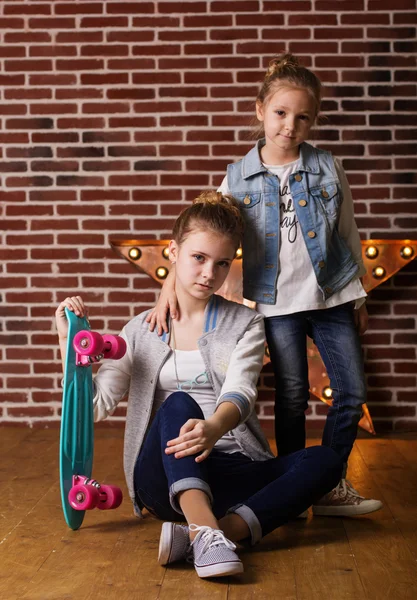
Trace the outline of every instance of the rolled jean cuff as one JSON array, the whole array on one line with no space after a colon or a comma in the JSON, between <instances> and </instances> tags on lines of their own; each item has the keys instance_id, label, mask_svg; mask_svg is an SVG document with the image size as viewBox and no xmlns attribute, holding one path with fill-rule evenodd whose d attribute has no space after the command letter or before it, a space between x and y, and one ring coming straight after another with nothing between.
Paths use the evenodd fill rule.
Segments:
<instances>
[{"instance_id":1,"label":"rolled jean cuff","mask_svg":"<svg viewBox=\"0 0 417 600\"><path fill-rule=\"evenodd\" d=\"M181 515L183 515L182 511L177 500L177 496L180 492L192 489L198 489L206 493L212 504L213 502L213 498L211 490L208 484L204 480L194 477L187 477L174 482L171 486L169 491L169 495L170 503L173 509Z\"/></svg>"},{"instance_id":2,"label":"rolled jean cuff","mask_svg":"<svg viewBox=\"0 0 417 600\"><path fill-rule=\"evenodd\" d=\"M262 528L260 523L257 517L251 508L243 504L239 504L227 510L227 514L232 513L238 514L247 524L251 535L250 544L254 545L259 542L262 538Z\"/></svg>"}]
</instances>

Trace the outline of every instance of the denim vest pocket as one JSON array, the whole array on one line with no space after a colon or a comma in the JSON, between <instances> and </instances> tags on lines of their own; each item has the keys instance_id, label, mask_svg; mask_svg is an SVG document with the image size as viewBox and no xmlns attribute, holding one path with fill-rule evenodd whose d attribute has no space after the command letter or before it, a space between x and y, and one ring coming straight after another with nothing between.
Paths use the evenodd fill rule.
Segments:
<instances>
[{"instance_id":1,"label":"denim vest pocket","mask_svg":"<svg viewBox=\"0 0 417 600\"><path fill-rule=\"evenodd\" d=\"M315 201L319 203L323 210L325 215L334 219L338 215L341 202L341 196L336 183L332 183L323 185L310 190L310 193L313 197Z\"/></svg>"},{"instance_id":2,"label":"denim vest pocket","mask_svg":"<svg viewBox=\"0 0 417 600\"><path fill-rule=\"evenodd\" d=\"M250 223L255 223L260 219L261 215L261 203L260 203L262 194L257 192L239 192L232 195L239 201L239 205L242 210L243 217Z\"/></svg>"}]
</instances>

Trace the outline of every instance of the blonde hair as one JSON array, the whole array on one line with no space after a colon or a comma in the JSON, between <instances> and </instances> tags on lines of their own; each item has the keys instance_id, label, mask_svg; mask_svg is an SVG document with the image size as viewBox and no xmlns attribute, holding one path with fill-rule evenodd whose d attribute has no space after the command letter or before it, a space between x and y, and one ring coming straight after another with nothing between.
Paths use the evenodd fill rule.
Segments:
<instances>
[{"instance_id":1,"label":"blonde hair","mask_svg":"<svg viewBox=\"0 0 417 600\"><path fill-rule=\"evenodd\" d=\"M306 89L315 102L315 118L317 118L320 108L322 93L322 88L320 80L312 71L300 64L298 59L292 53L286 53L272 59L270 62L262 84L256 99L256 103L263 105L276 90L287 83L294 87ZM256 125L255 137L261 137L263 134L263 123L259 123L254 121Z\"/></svg>"},{"instance_id":2,"label":"blonde hair","mask_svg":"<svg viewBox=\"0 0 417 600\"><path fill-rule=\"evenodd\" d=\"M176 221L173 228L173 238L180 246L188 235L195 230L203 230L207 229L215 233L228 236L233 243L236 249L240 246L244 228L244 223L237 200L229 195L224 195L220 192L209 190L201 193L193 202L193 204L182 211Z\"/></svg>"}]
</instances>

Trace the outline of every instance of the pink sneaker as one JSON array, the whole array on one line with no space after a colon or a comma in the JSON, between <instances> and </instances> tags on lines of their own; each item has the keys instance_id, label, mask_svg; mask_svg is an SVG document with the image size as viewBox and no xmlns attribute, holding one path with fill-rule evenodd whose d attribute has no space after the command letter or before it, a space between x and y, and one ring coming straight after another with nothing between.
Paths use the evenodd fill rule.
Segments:
<instances>
[{"instance_id":1,"label":"pink sneaker","mask_svg":"<svg viewBox=\"0 0 417 600\"><path fill-rule=\"evenodd\" d=\"M341 479L338 485L332 490L320 499L312 508L314 515L329 516L351 516L367 514L377 511L383 506L381 501L372 499L368 499L360 495L353 487L347 479Z\"/></svg>"}]
</instances>

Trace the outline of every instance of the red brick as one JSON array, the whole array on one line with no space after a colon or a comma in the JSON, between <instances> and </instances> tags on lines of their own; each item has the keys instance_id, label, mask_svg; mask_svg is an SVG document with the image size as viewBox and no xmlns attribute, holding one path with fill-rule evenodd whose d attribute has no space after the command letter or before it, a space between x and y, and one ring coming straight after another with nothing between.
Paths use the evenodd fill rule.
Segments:
<instances>
[{"instance_id":1,"label":"red brick","mask_svg":"<svg viewBox=\"0 0 417 600\"><path fill-rule=\"evenodd\" d=\"M77 243L81 245L102 245L104 242L104 236L96 234L81 234L78 231L76 235L77 239ZM74 242L74 234L67 234L59 233L57 237L58 244L67 245L72 245ZM68 282L74 280L69 279L67 284L67 279L63 278L62 284L67 286L72 285ZM58 281L56 281L55 285L58 285ZM73 285L77 285L76 281ZM51 284L53 283L51 280Z\"/></svg>"},{"instance_id":2,"label":"red brick","mask_svg":"<svg viewBox=\"0 0 417 600\"><path fill-rule=\"evenodd\" d=\"M77 56L77 51L76 47L65 45L53 45L43 46L37 45L29 48L29 57L51 57L72 56Z\"/></svg>"},{"instance_id":3,"label":"red brick","mask_svg":"<svg viewBox=\"0 0 417 600\"><path fill-rule=\"evenodd\" d=\"M363 24L361 25L377 24L388 25L390 22L390 13L374 13L360 12L355 14L341 14L340 16L342 24L357 24L355 25Z\"/></svg>"},{"instance_id":4,"label":"red brick","mask_svg":"<svg viewBox=\"0 0 417 600\"><path fill-rule=\"evenodd\" d=\"M117 186L143 186L156 185L157 179L155 175L111 175L109 178L109 184Z\"/></svg>"},{"instance_id":5,"label":"red brick","mask_svg":"<svg viewBox=\"0 0 417 600\"><path fill-rule=\"evenodd\" d=\"M80 27L84 28L103 29L109 27L113 28L122 27L128 27L129 23L128 17L120 17L110 16L108 17L85 17L80 20Z\"/></svg>"},{"instance_id":6,"label":"red brick","mask_svg":"<svg viewBox=\"0 0 417 600\"><path fill-rule=\"evenodd\" d=\"M395 39L399 39L410 38L415 39L416 33L416 29L411 27L382 27L376 28L369 27L367 30L367 36L370 38Z\"/></svg>"},{"instance_id":7,"label":"red brick","mask_svg":"<svg viewBox=\"0 0 417 600\"><path fill-rule=\"evenodd\" d=\"M0 392L0 403L3 402L17 402L15 403L23 402L21 403L27 402L28 397L27 393L21 392L9 392L9 391L4 393Z\"/></svg>"},{"instance_id":8,"label":"red brick","mask_svg":"<svg viewBox=\"0 0 417 600\"><path fill-rule=\"evenodd\" d=\"M59 118L57 121L57 125L59 129L76 129L74 128L82 129L86 129L103 128L105 125L105 120L100 117L93 118L73 117L71 118Z\"/></svg>"},{"instance_id":9,"label":"red brick","mask_svg":"<svg viewBox=\"0 0 417 600\"><path fill-rule=\"evenodd\" d=\"M18 4L10 4L6 3L3 9L5 15L51 15L52 7L49 3L30 5L22 3Z\"/></svg>"},{"instance_id":10,"label":"red brick","mask_svg":"<svg viewBox=\"0 0 417 600\"><path fill-rule=\"evenodd\" d=\"M109 124L110 128L123 128L146 127L156 127L156 121L154 117L113 117L109 119Z\"/></svg>"},{"instance_id":11,"label":"red brick","mask_svg":"<svg viewBox=\"0 0 417 600\"><path fill-rule=\"evenodd\" d=\"M79 71L102 70L104 67L104 61L100 59L82 59L79 58L71 60L56 60L56 69L60 71Z\"/></svg>"},{"instance_id":12,"label":"red brick","mask_svg":"<svg viewBox=\"0 0 417 600\"><path fill-rule=\"evenodd\" d=\"M159 88L159 95L163 98L171 97L186 98L204 98L208 95L208 91L206 87L193 87L189 86L183 88L179 87ZM174 109L175 111L175 104Z\"/></svg>"},{"instance_id":13,"label":"red brick","mask_svg":"<svg viewBox=\"0 0 417 600\"><path fill-rule=\"evenodd\" d=\"M72 74L44 74L40 75L29 75L29 84L35 86L40 85L63 86L67 86L72 85L76 83L76 76Z\"/></svg>"},{"instance_id":14,"label":"red brick","mask_svg":"<svg viewBox=\"0 0 417 600\"><path fill-rule=\"evenodd\" d=\"M392 132L388 130L356 129L354 130L345 130L342 132L343 140L346 141L356 140L361 141L390 141L392 138Z\"/></svg>"},{"instance_id":15,"label":"red brick","mask_svg":"<svg viewBox=\"0 0 417 600\"><path fill-rule=\"evenodd\" d=\"M92 88L88 88L80 89L75 88L71 89L56 89L55 95L57 100L62 99L81 99L102 98L104 93L103 90Z\"/></svg>"},{"instance_id":16,"label":"red brick","mask_svg":"<svg viewBox=\"0 0 417 600\"><path fill-rule=\"evenodd\" d=\"M110 45L85 45L81 46L81 56L129 56L129 46L125 44L121 45L112 44Z\"/></svg>"},{"instance_id":17,"label":"red brick","mask_svg":"<svg viewBox=\"0 0 417 600\"><path fill-rule=\"evenodd\" d=\"M373 11L371 10L380 11L382 7L385 10L391 10L395 11L406 10L415 10L415 4L414 0L384 0L383 7L380 0L369 0L368 5L368 10Z\"/></svg>"},{"instance_id":18,"label":"red brick","mask_svg":"<svg viewBox=\"0 0 417 600\"><path fill-rule=\"evenodd\" d=\"M53 65L52 60L4 60L4 70L7 72L17 72L52 71Z\"/></svg>"},{"instance_id":19,"label":"red brick","mask_svg":"<svg viewBox=\"0 0 417 600\"><path fill-rule=\"evenodd\" d=\"M36 88L34 89L5 89L4 94L5 99L48 99L52 98L52 89L42 89Z\"/></svg>"},{"instance_id":20,"label":"red brick","mask_svg":"<svg viewBox=\"0 0 417 600\"><path fill-rule=\"evenodd\" d=\"M157 142L178 142L183 140L183 134L181 130L175 131L162 131L152 131L152 141L156 143ZM149 141L149 133L138 131L134 133L134 141L140 143L146 142L147 144Z\"/></svg>"},{"instance_id":21,"label":"red brick","mask_svg":"<svg viewBox=\"0 0 417 600\"><path fill-rule=\"evenodd\" d=\"M342 71L342 82L389 82L391 79L391 71L371 70L362 70L360 71Z\"/></svg>"},{"instance_id":22,"label":"red brick","mask_svg":"<svg viewBox=\"0 0 417 600\"><path fill-rule=\"evenodd\" d=\"M279 0L275 1L263 1L263 10L268 12L268 11L281 13L281 11L293 11L296 6L296 11L303 12L307 12L312 10L312 2L300 0L294 6L294 2L290 0L282 1L284 0Z\"/></svg>"},{"instance_id":23,"label":"red brick","mask_svg":"<svg viewBox=\"0 0 417 600\"><path fill-rule=\"evenodd\" d=\"M195 126L206 127L208 124L208 117L205 115L183 115L185 116L171 117L173 116L165 117L165 116L160 118L160 123L162 127L186 127ZM215 125L215 123L212 124Z\"/></svg>"},{"instance_id":24,"label":"red brick","mask_svg":"<svg viewBox=\"0 0 417 600\"><path fill-rule=\"evenodd\" d=\"M102 190L81 190L81 201L107 201L105 200L125 202L129 200L129 192L127 191L116 189L111 189L107 188Z\"/></svg>"},{"instance_id":25,"label":"red brick","mask_svg":"<svg viewBox=\"0 0 417 600\"><path fill-rule=\"evenodd\" d=\"M38 32L29 31L25 32L4 32L4 39L5 43L23 43L27 44L36 43L47 43L51 42L51 35L46 32ZM3 19L2 24L3 26Z\"/></svg>"},{"instance_id":26,"label":"red brick","mask_svg":"<svg viewBox=\"0 0 417 600\"><path fill-rule=\"evenodd\" d=\"M158 40L163 41L177 41L184 42L205 41L207 38L207 34L205 30L195 30L188 29L184 30L167 30L158 32ZM212 39L223 39L223 37L212 37Z\"/></svg>"},{"instance_id":27,"label":"red brick","mask_svg":"<svg viewBox=\"0 0 417 600\"><path fill-rule=\"evenodd\" d=\"M314 39L325 40L332 39L334 38L339 40L344 38L351 39L363 39L365 32L363 28L345 28L338 26L340 27L320 27L314 30Z\"/></svg>"},{"instance_id":28,"label":"red brick","mask_svg":"<svg viewBox=\"0 0 417 600\"><path fill-rule=\"evenodd\" d=\"M394 24L406 24L408 25L413 24L417 24L417 13L415 12L410 13L404 12L406 13L394 13L393 17L394 19L393 20Z\"/></svg>"},{"instance_id":29,"label":"red brick","mask_svg":"<svg viewBox=\"0 0 417 600\"><path fill-rule=\"evenodd\" d=\"M56 42L64 44L71 44L75 45L81 43L92 43L94 42L99 43L103 41L103 31L90 31L86 32L78 31L73 32L71 31L65 31L56 33Z\"/></svg>"},{"instance_id":30,"label":"red brick","mask_svg":"<svg viewBox=\"0 0 417 600\"><path fill-rule=\"evenodd\" d=\"M147 99L151 99L155 97L155 91L151 89L131 88L118 88L120 89L107 90L107 97L110 99L129 99L138 100ZM152 112L160 112L157 108ZM165 83L165 81L162 82Z\"/></svg>"},{"instance_id":31,"label":"red brick","mask_svg":"<svg viewBox=\"0 0 417 600\"><path fill-rule=\"evenodd\" d=\"M130 224L129 220L113 219L108 221L105 219L96 219L92 220L84 219L82 223L82 229L87 231L91 230L92 231L97 230L101 231L124 230L129 230Z\"/></svg>"},{"instance_id":32,"label":"red brick","mask_svg":"<svg viewBox=\"0 0 417 600\"><path fill-rule=\"evenodd\" d=\"M200 130L192 131L194 130L187 131L186 136L187 141L195 142L212 141L230 141L234 140L234 130L224 130L219 131L213 130Z\"/></svg>"},{"instance_id":33,"label":"red brick","mask_svg":"<svg viewBox=\"0 0 417 600\"><path fill-rule=\"evenodd\" d=\"M132 42L150 42L154 40L155 36L153 31L144 31L142 28L137 30L129 31L124 30L118 31L108 31L105 39L109 42L125 42L123 43Z\"/></svg>"},{"instance_id":34,"label":"red brick","mask_svg":"<svg viewBox=\"0 0 417 600\"><path fill-rule=\"evenodd\" d=\"M102 2L87 2L79 3L75 4L66 2L66 3L61 2L55 4L55 14L63 15L64 14L72 14L76 15L85 14L102 14L104 6Z\"/></svg>"}]
</instances>

